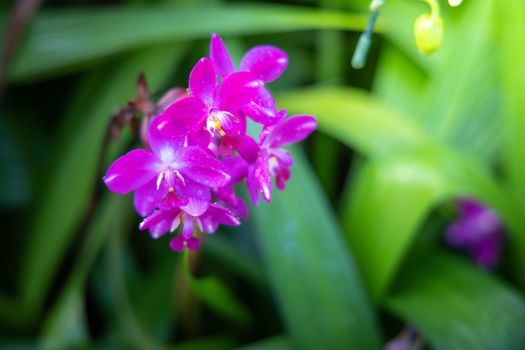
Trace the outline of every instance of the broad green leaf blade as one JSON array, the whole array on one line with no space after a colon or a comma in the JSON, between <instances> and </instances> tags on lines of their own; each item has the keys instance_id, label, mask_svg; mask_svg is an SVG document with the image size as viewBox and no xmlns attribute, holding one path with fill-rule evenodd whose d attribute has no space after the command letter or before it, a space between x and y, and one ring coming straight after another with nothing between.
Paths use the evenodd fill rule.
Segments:
<instances>
[{"instance_id":1,"label":"broad green leaf blade","mask_svg":"<svg viewBox=\"0 0 525 350\"><path fill-rule=\"evenodd\" d=\"M525 48L517 38L525 38L525 3L513 0L498 4L499 12L498 23L503 27L502 36L501 72L504 91L504 132L505 146L503 154L504 166L511 190L509 194L513 196L522 208L525 201L525 151L525 99L523 95L525 88L525 68L523 64L525 60Z\"/></svg>"},{"instance_id":2,"label":"broad green leaf blade","mask_svg":"<svg viewBox=\"0 0 525 350\"><path fill-rule=\"evenodd\" d=\"M192 289L203 302L212 309L223 316L240 324L249 324L252 320L249 312L246 308L227 287L216 277L211 276L199 279L192 279L191 282Z\"/></svg>"},{"instance_id":3,"label":"broad green leaf blade","mask_svg":"<svg viewBox=\"0 0 525 350\"><path fill-rule=\"evenodd\" d=\"M439 202L463 196L472 196L490 205L498 211L509 227L515 232L520 232L523 228L518 215L509 203L504 193L482 166L475 161L436 145L372 160L364 167L347 199L342 216L345 229L368 289L374 300L378 301L386 292L429 210Z\"/></svg>"},{"instance_id":4,"label":"broad green leaf blade","mask_svg":"<svg viewBox=\"0 0 525 350\"><path fill-rule=\"evenodd\" d=\"M79 257L67 281L53 306L48 313L43 325L43 331L39 342L44 349L68 348L82 345L90 341L86 322L84 292L85 284L89 271L107 236L110 232L114 233L115 221L120 220L125 209L129 210L129 203L116 196L106 197L101 203L86 235L86 240L80 251Z\"/></svg>"},{"instance_id":5,"label":"broad green leaf blade","mask_svg":"<svg viewBox=\"0 0 525 350\"><path fill-rule=\"evenodd\" d=\"M518 40L525 37L525 5L520 1L511 1L503 3L498 2L496 14L499 23L502 28L501 33L501 43L502 47L501 58L501 67L504 107L503 114L504 132L503 166L507 182L508 196L513 199L514 205L523 216L525 200L525 159L523 151L525 147L524 135L525 129L525 102L523 96L523 92L525 88L525 70L523 64L525 57L525 49ZM525 289L525 277L523 270L525 259L523 251L525 246L525 230L514 232L514 242L511 246L511 251L513 255L514 275L519 280L521 287Z\"/></svg>"},{"instance_id":6,"label":"broad green leaf blade","mask_svg":"<svg viewBox=\"0 0 525 350\"><path fill-rule=\"evenodd\" d=\"M37 15L19 52L15 59L9 76L11 80L20 80L63 70L70 70L90 61L128 50L163 42L174 43L178 41L199 38L208 38L213 31L226 35L241 35L315 29L328 29L361 30L367 21L366 16L335 12L323 12L313 9L294 7L260 5L258 6L196 7L187 8L159 6L153 7L132 7L85 9L49 12Z\"/></svg>"},{"instance_id":7,"label":"broad green leaf blade","mask_svg":"<svg viewBox=\"0 0 525 350\"><path fill-rule=\"evenodd\" d=\"M276 297L293 343L300 349L377 349L380 345L380 337L371 306L368 300L351 256L346 247L336 220L309 169L300 153L294 153L296 163L293 169L292 179L284 192L275 191L271 204L262 203L253 212L260 244Z\"/></svg>"},{"instance_id":8,"label":"broad green leaf blade","mask_svg":"<svg viewBox=\"0 0 525 350\"><path fill-rule=\"evenodd\" d=\"M290 350L294 349L288 337L284 335L280 336L277 336L270 338L265 339L252 344L237 348L237 350Z\"/></svg>"},{"instance_id":9,"label":"broad green leaf blade","mask_svg":"<svg viewBox=\"0 0 525 350\"><path fill-rule=\"evenodd\" d=\"M479 158L492 160L501 142L502 122L498 117L501 100L501 90L496 79L499 72L497 51L493 49L496 44L494 33L498 30L493 25L494 4L499 1L487 0L474 2L456 9L461 16L459 22L447 21L447 33L438 64L431 74L425 96L421 99L419 116L428 132L447 143ZM463 53L468 47L468 54Z\"/></svg>"},{"instance_id":10,"label":"broad green leaf blade","mask_svg":"<svg viewBox=\"0 0 525 350\"><path fill-rule=\"evenodd\" d=\"M98 157L109 118L116 107L124 104L134 96L137 78L141 71L145 72L154 91L165 80L180 54L180 49L176 47L169 49L155 47L140 53L121 63L118 69L113 71L112 78L100 83L91 94L82 100L83 108L76 108L84 113L72 116L81 120L69 134L65 142L67 146L54 165L42 201L36 211L27 240L28 244L21 276L21 295L24 301L37 310L45 298L52 279L69 243L74 236L75 230L80 223L89 205L90 195L95 179ZM95 101L90 100L89 96L98 96Z\"/></svg>"},{"instance_id":11,"label":"broad green leaf blade","mask_svg":"<svg viewBox=\"0 0 525 350\"><path fill-rule=\"evenodd\" d=\"M494 277L457 258L438 252L433 248L407 264L394 289L385 302L387 309L416 326L430 343L433 348L447 350L475 349L480 350L508 350L525 348L525 334L522 329L525 322L525 303L521 295Z\"/></svg>"},{"instance_id":12,"label":"broad green leaf blade","mask_svg":"<svg viewBox=\"0 0 525 350\"><path fill-rule=\"evenodd\" d=\"M395 108L395 110L400 112L402 116L416 118L419 106L424 90L427 78L422 70L415 66L396 48L392 46L387 46L382 49L382 53L380 57L377 70L375 74L373 86L373 92L386 104L391 108Z\"/></svg>"},{"instance_id":13,"label":"broad green leaf blade","mask_svg":"<svg viewBox=\"0 0 525 350\"><path fill-rule=\"evenodd\" d=\"M282 94L278 100L284 108L295 114L302 113L312 114L318 118L320 130L340 140L368 156L375 156L392 153L398 150L408 149L423 144L429 143L429 137L422 132L419 127L410 120L394 113L387 107L363 91L349 88L327 88L304 89Z\"/></svg>"}]
</instances>

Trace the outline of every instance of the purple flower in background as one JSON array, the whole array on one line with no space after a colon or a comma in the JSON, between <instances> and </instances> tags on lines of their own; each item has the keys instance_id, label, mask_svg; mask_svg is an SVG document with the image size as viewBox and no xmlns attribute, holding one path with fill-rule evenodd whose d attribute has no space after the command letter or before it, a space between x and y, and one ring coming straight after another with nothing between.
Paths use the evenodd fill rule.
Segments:
<instances>
[{"instance_id":1,"label":"purple flower in background","mask_svg":"<svg viewBox=\"0 0 525 350\"><path fill-rule=\"evenodd\" d=\"M471 198L460 198L457 203L459 212L459 218L448 227L445 236L446 240L451 246L468 250L476 264L484 268L492 268L497 264L502 246L504 235L504 231L501 220L495 212L486 206Z\"/></svg>"},{"instance_id":2,"label":"purple flower in background","mask_svg":"<svg viewBox=\"0 0 525 350\"><path fill-rule=\"evenodd\" d=\"M168 102L164 99L155 105L148 99L152 107L147 111L156 111L143 120L142 137L145 149L136 149L114 160L103 179L109 189L119 194L134 192L134 205L137 212L143 219L139 226L140 230L149 230L151 237L157 239L169 233L181 232L170 239L170 248L175 251L199 249L201 243L202 233L213 234L220 225L235 226L240 225L240 217L248 218L248 209L244 201L237 196L235 187L245 179L252 201L257 205L260 192L266 201L270 201L273 176L278 189L283 190L290 175L290 169L293 164L292 156L282 146L301 141L310 135L316 128L316 119L311 116L300 116L285 118L287 111L277 111L274 99L265 84L277 79L284 71L288 63L288 56L281 50L272 46L258 46L248 51L241 61L239 72L235 67L220 37L214 33L210 46L210 58L201 58L190 72L188 93L179 93ZM251 120L263 125L258 142L247 134L247 124Z\"/></svg>"}]
</instances>

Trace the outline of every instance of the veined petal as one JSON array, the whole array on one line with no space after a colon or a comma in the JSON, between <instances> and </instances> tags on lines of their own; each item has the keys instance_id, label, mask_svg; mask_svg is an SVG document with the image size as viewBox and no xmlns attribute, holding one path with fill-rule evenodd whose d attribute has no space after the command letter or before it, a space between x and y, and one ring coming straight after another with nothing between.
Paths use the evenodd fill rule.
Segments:
<instances>
[{"instance_id":1,"label":"veined petal","mask_svg":"<svg viewBox=\"0 0 525 350\"><path fill-rule=\"evenodd\" d=\"M213 98L214 92L217 86L217 77L213 62L208 58L201 58L191 71L189 79L189 88L191 95L203 101L206 106L211 107L213 102Z\"/></svg>"},{"instance_id":2,"label":"veined petal","mask_svg":"<svg viewBox=\"0 0 525 350\"><path fill-rule=\"evenodd\" d=\"M287 151L283 149L272 149L270 153L270 157L275 157L280 168L285 168L293 166L294 163L291 154Z\"/></svg>"},{"instance_id":3,"label":"veined petal","mask_svg":"<svg viewBox=\"0 0 525 350\"><path fill-rule=\"evenodd\" d=\"M290 179L291 175L290 169L286 168L280 168L275 177L275 181L276 185L277 188L282 191L284 190L286 186L286 182Z\"/></svg>"},{"instance_id":4,"label":"veined petal","mask_svg":"<svg viewBox=\"0 0 525 350\"><path fill-rule=\"evenodd\" d=\"M274 127L267 136L264 142L269 148L277 148L281 146L301 141L308 137L316 129L317 123L316 119L311 116L304 115L302 116L296 116L285 119Z\"/></svg>"},{"instance_id":5,"label":"veined petal","mask_svg":"<svg viewBox=\"0 0 525 350\"><path fill-rule=\"evenodd\" d=\"M226 168L228 173L231 177L231 184L234 184L242 180L247 175L248 165L245 160L240 157L234 157L230 158L226 158L221 161Z\"/></svg>"},{"instance_id":6,"label":"veined petal","mask_svg":"<svg viewBox=\"0 0 525 350\"><path fill-rule=\"evenodd\" d=\"M249 50L244 56L241 61L240 66L240 71L248 71L254 74L261 80L265 82L270 82L278 78L285 70L288 64L288 57L286 53L274 46L258 46Z\"/></svg>"},{"instance_id":7,"label":"veined petal","mask_svg":"<svg viewBox=\"0 0 525 350\"><path fill-rule=\"evenodd\" d=\"M234 73L235 69L233 62L220 36L214 32L211 37L210 48L210 57L213 62L215 66L216 71L219 76L224 79L230 74Z\"/></svg>"},{"instance_id":8,"label":"veined petal","mask_svg":"<svg viewBox=\"0 0 525 350\"><path fill-rule=\"evenodd\" d=\"M231 178L226 169L221 162L199 147L192 146L184 149L181 155L181 159L183 160L183 164L180 169L181 173L182 173L192 180L209 187L221 187L227 184Z\"/></svg>"},{"instance_id":9,"label":"veined petal","mask_svg":"<svg viewBox=\"0 0 525 350\"><path fill-rule=\"evenodd\" d=\"M203 216L199 218L202 225L203 230L207 233L211 233L215 232L219 224L222 224L230 226L237 226L241 224L240 220L233 212L228 209L217 204L211 204L207 211Z\"/></svg>"},{"instance_id":10,"label":"veined petal","mask_svg":"<svg viewBox=\"0 0 525 350\"><path fill-rule=\"evenodd\" d=\"M188 239L192 237L194 232L193 226L193 222L191 218L186 218L186 219L183 224L181 232L181 235L186 239Z\"/></svg>"},{"instance_id":11,"label":"veined petal","mask_svg":"<svg viewBox=\"0 0 525 350\"><path fill-rule=\"evenodd\" d=\"M249 136L245 135L241 135L233 139L233 144L234 148L238 151L242 158L246 160L248 163L252 163L256 161L258 155L259 149L259 145Z\"/></svg>"},{"instance_id":12,"label":"veined petal","mask_svg":"<svg viewBox=\"0 0 525 350\"><path fill-rule=\"evenodd\" d=\"M272 185L270 173L268 160L268 156L267 152L263 149L261 149L260 154L256 162L250 166L247 180L247 184L253 204L256 205L258 204L258 198L260 192L264 200L268 202L271 200L272 190Z\"/></svg>"},{"instance_id":13,"label":"veined petal","mask_svg":"<svg viewBox=\"0 0 525 350\"><path fill-rule=\"evenodd\" d=\"M199 98L193 97L188 97L179 100L171 105L157 117L153 121L149 131L150 135L149 138L153 138L153 144L156 138L170 139L186 141L191 144L191 135L199 133L205 124L206 119L208 115L208 108ZM208 137L205 141L209 142L209 135Z\"/></svg>"},{"instance_id":14,"label":"veined petal","mask_svg":"<svg viewBox=\"0 0 525 350\"><path fill-rule=\"evenodd\" d=\"M162 167L162 163L156 155L149 151L142 149L137 149L131 151L114 161L107 171L103 179L108 188L115 193L122 194L128 193L144 185L154 178Z\"/></svg>"},{"instance_id":15,"label":"veined petal","mask_svg":"<svg viewBox=\"0 0 525 350\"><path fill-rule=\"evenodd\" d=\"M191 216L199 216L203 214L208 209L210 202L206 200L199 199L194 197L188 197L188 202L184 205L179 208L184 211L186 213Z\"/></svg>"},{"instance_id":16,"label":"veined petal","mask_svg":"<svg viewBox=\"0 0 525 350\"><path fill-rule=\"evenodd\" d=\"M274 125L280 121L276 108L274 99L270 92L263 86L262 86L256 98L251 101L242 108L243 112L249 117L256 122L265 125Z\"/></svg>"},{"instance_id":17,"label":"veined petal","mask_svg":"<svg viewBox=\"0 0 525 350\"><path fill-rule=\"evenodd\" d=\"M216 90L214 97L214 107L219 110L227 111L235 114L248 103L257 98L261 87L264 84L252 74L247 72L236 72L225 78L219 85Z\"/></svg>"},{"instance_id":18,"label":"veined petal","mask_svg":"<svg viewBox=\"0 0 525 350\"><path fill-rule=\"evenodd\" d=\"M156 179L154 179L143 186L137 188L134 194L134 204L135 208L139 215L143 216L143 217L147 216L153 212L153 210L159 207L163 199L163 191L158 190L156 184Z\"/></svg>"},{"instance_id":19,"label":"veined petal","mask_svg":"<svg viewBox=\"0 0 525 350\"><path fill-rule=\"evenodd\" d=\"M180 222L180 210L176 209L172 210L156 210L142 221L139 226L140 230L150 229L150 233L153 238L156 239L160 237L170 230L175 230Z\"/></svg>"}]
</instances>

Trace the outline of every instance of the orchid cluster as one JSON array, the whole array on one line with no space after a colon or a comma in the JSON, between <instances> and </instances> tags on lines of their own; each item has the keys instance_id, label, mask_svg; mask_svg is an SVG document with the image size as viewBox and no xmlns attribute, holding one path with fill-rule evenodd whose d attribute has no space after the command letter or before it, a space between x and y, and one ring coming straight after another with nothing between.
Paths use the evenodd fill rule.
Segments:
<instances>
[{"instance_id":1,"label":"orchid cluster","mask_svg":"<svg viewBox=\"0 0 525 350\"><path fill-rule=\"evenodd\" d=\"M260 196L269 203L272 196L272 178L278 190L283 190L290 177L290 168L293 164L292 155L281 146L301 141L310 135L316 128L316 118L306 115L287 117L285 110L277 110L275 102L266 85L279 77L287 67L288 58L285 52L273 46L258 46L251 49L244 55L237 71L221 38L214 33L210 45L210 56L200 59L190 73L188 90L148 121L143 138L145 148L132 150L112 163L103 179L109 190L119 194L134 192L134 208L143 219L139 226L142 231L148 229L154 240L181 227L180 234L170 239L170 248L175 251L199 249L201 242L200 233L214 234L220 224L232 226L240 225L240 218L248 217L248 210L244 201L236 195L234 185L245 180L252 203L258 205ZM247 124L249 120L261 125L261 130L257 141L247 134Z\"/></svg>"},{"instance_id":2,"label":"orchid cluster","mask_svg":"<svg viewBox=\"0 0 525 350\"><path fill-rule=\"evenodd\" d=\"M493 268L497 264L502 247L504 236L504 229L501 221L497 214L489 208L475 200L470 198L460 198L457 203L459 211L459 218L448 227L444 237L450 245L454 247L467 250L477 265L483 268Z\"/></svg>"}]
</instances>

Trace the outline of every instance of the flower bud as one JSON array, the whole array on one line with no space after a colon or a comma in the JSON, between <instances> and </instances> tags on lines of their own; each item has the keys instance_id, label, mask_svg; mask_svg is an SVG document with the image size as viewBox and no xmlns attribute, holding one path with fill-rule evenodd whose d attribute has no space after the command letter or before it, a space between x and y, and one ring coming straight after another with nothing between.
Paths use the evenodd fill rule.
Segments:
<instances>
[{"instance_id":1,"label":"flower bud","mask_svg":"<svg viewBox=\"0 0 525 350\"><path fill-rule=\"evenodd\" d=\"M448 0L449 5L453 7L459 6L463 1L464 0Z\"/></svg>"},{"instance_id":2,"label":"flower bud","mask_svg":"<svg viewBox=\"0 0 525 350\"><path fill-rule=\"evenodd\" d=\"M419 50L423 54L430 54L439 49L442 43L444 32L442 19L438 15L432 14L423 14L416 19L414 26L416 44Z\"/></svg>"}]
</instances>

